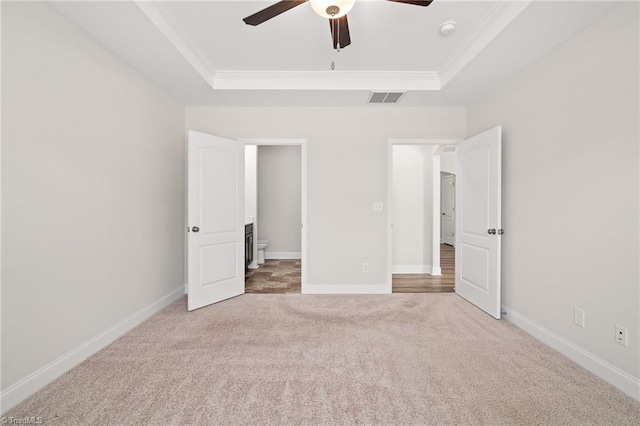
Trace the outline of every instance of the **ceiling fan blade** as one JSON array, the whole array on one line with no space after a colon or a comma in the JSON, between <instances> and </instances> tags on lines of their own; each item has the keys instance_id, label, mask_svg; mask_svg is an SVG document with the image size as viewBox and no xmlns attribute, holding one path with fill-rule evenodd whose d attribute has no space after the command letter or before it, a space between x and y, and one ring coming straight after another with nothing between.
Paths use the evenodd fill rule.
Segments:
<instances>
[{"instance_id":1,"label":"ceiling fan blade","mask_svg":"<svg viewBox=\"0 0 640 426\"><path fill-rule=\"evenodd\" d=\"M389 1L401 3L408 4L425 7L430 5L431 4L433 0L387 0Z\"/></svg>"},{"instance_id":2,"label":"ceiling fan blade","mask_svg":"<svg viewBox=\"0 0 640 426\"><path fill-rule=\"evenodd\" d=\"M307 2L307 0L283 0L268 7L250 16L243 19L244 22L249 25L256 26L285 12L295 7Z\"/></svg>"},{"instance_id":3,"label":"ceiling fan blade","mask_svg":"<svg viewBox=\"0 0 640 426\"><path fill-rule=\"evenodd\" d=\"M334 49L338 49L338 41L341 49L351 44L347 15L344 16L336 19L330 19L329 22L333 41L333 45Z\"/></svg>"}]
</instances>

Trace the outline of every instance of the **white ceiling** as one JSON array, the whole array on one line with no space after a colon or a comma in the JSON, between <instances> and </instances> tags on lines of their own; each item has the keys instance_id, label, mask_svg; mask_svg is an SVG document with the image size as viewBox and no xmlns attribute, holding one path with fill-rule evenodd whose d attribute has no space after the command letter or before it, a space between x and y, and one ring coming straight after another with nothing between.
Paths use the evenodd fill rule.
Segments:
<instances>
[{"instance_id":1,"label":"white ceiling","mask_svg":"<svg viewBox=\"0 0 640 426\"><path fill-rule=\"evenodd\" d=\"M54 8L186 105L237 106L364 106L371 90L408 91L398 106L465 106L614 7L619 2L467 1L436 0L427 8L385 1L358 0L348 16L352 44L338 53L332 47L328 21L314 14L309 4L303 4L256 27L245 25L241 19L277 1L230 1L114 2L51 2ZM445 37L438 33L439 24L448 20L456 20L457 28L453 35ZM335 72L330 69L332 60L336 66Z\"/></svg>"},{"instance_id":2,"label":"white ceiling","mask_svg":"<svg viewBox=\"0 0 640 426\"><path fill-rule=\"evenodd\" d=\"M177 2L169 4L168 8L175 18L190 34L217 70L289 70L328 71L331 60L336 60L340 70L359 71L365 70L388 71L420 71L440 69L451 54L471 32L481 18L487 14L495 2L435 2L427 8L384 1L357 1L348 16L352 44L336 54L333 48L328 21L315 14L309 4L303 4L256 27L248 26L241 19L275 2ZM439 24L451 18L458 23L458 31L450 37L442 37L438 32Z\"/></svg>"}]
</instances>

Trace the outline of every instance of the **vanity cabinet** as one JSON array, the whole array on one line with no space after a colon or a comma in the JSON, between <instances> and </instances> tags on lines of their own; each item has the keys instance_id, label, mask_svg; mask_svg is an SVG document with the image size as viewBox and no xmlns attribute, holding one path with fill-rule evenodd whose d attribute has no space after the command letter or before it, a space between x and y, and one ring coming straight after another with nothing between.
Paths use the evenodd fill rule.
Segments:
<instances>
[{"instance_id":1,"label":"vanity cabinet","mask_svg":"<svg viewBox=\"0 0 640 426\"><path fill-rule=\"evenodd\" d=\"M245 227L245 269L247 269L249 265L253 262L253 247L254 243L253 236L253 224L246 224Z\"/></svg>"}]
</instances>

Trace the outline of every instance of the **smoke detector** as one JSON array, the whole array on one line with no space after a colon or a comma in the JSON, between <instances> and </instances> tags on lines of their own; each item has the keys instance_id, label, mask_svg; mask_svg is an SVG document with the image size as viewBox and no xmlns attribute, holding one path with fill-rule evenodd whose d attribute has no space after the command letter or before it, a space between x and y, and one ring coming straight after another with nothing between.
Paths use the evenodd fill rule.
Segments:
<instances>
[{"instance_id":1,"label":"smoke detector","mask_svg":"<svg viewBox=\"0 0 640 426\"><path fill-rule=\"evenodd\" d=\"M456 28L456 22L454 21L444 21L440 26L439 31L441 35L446 36L450 35L454 33Z\"/></svg>"}]
</instances>

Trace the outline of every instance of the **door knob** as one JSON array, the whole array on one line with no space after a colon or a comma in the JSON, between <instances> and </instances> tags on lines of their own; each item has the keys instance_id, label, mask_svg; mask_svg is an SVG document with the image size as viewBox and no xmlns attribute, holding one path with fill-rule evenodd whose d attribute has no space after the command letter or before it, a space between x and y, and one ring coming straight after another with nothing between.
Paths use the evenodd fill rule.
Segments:
<instances>
[{"instance_id":1,"label":"door knob","mask_svg":"<svg viewBox=\"0 0 640 426\"><path fill-rule=\"evenodd\" d=\"M494 228L490 228L492 229L488 229L488 234L493 235L497 234L496 233L496 229ZM195 230L194 232L196 232Z\"/></svg>"},{"instance_id":2,"label":"door knob","mask_svg":"<svg viewBox=\"0 0 640 426\"><path fill-rule=\"evenodd\" d=\"M504 233L504 229L500 229L496 232L498 232L498 235L503 235Z\"/></svg>"},{"instance_id":3,"label":"door knob","mask_svg":"<svg viewBox=\"0 0 640 426\"><path fill-rule=\"evenodd\" d=\"M192 232L199 232L200 228L199 230L199 227L195 226L193 227L192 228Z\"/></svg>"}]
</instances>

